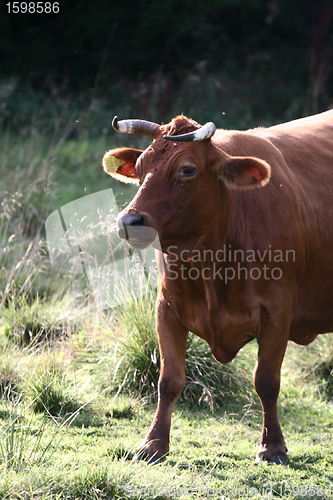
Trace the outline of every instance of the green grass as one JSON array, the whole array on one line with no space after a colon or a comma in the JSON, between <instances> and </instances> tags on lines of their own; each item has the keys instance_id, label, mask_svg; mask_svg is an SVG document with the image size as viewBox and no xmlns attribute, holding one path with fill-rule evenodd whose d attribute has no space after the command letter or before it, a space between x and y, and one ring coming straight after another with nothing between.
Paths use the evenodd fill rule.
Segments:
<instances>
[{"instance_id":1,"label":"green grass","mask_svg":"<svg viewBox=\"0 0 333 500\"><path fill-rule=\"evenodd\" d=\"M233 400L227 398L224 405L216 399L211 405L193 405L194 395L180 398L173 413L170 454L164 464L155 466L134 460L135 450L148 428L154 413L155 403L146 398L134 398L133 387L128 395L119 395L115 398L111 391L98 387L102 375L94 370L98 355L103 364L105 351L114 352L117 340L103 325L92 325L99 338L90 338L90 348L80 360L78 343L89 345L85 333L78 333L49 347L22 348L8 342L1 353L5 363L1 371L16 388L16 397L12 400L4 390L0 399L0 498L50 499L125 498L134 499L145 498L220 498L225 494L226 498L266 498L270 489L289 498L323 498L320 488L331 488L333 477L332 438L333 404L320 396L316 382L304 380L302 368L296 369L293 360L298 353L298 348L290 345L285 364L279 406L281 423L290 453L290 463L286 467L264 464L257 465L254 460L261 429L261 409L256 398L245 401L239 395ZM241 353L241 365L251 379L250 361L254 363L255 349L249 344ZM118 359L109 360L110 373ZM192 362L201 362L193 357Z\"/></svg>"},{"instance_id":2,"label":"green grass","mask_svg":"<svg viewBox=\"0 0 333 500\"><path fill-rule=\"evenodd\" d=\"M227 406L215 409L213 414L207 409L192 410L179 404L174 412L171 436L171 451L164 465L152 466L133 460L135 448L150 424L153 414L153 408L136 401L123 398L112 404L102 393L93 402L95 420L80 426L33 413L27 401L18 403L9 410L7 401L2 400L0 408L7 408L7 414L0 422L2 458L0 473L0 494L2 498L63 498L118 498L221 498L225 490L228 498L267 498L267 493L272 489L277 497L281 491L288 498L323 498L319 489L332 487L333 467L331 436L332 405L319 400L311 383L305 388L288 386L282 391L280 403L281 421L290 451L290 464L285 467L265 464L255 465L254 458L260 431L261 411L255 407ZM312 495L313 485L316 494Z\"/></svg>"}]
</instances>

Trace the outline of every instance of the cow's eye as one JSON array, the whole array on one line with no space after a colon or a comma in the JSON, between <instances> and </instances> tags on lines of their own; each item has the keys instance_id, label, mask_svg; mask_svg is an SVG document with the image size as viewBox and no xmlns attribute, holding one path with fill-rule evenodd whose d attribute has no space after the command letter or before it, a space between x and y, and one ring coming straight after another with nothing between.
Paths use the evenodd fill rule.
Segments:
<instances>
[{"instance_id":1,"label":"cow's eye","mask_svg":"<svg viewBox=\"0 0 333 500\"><path fill-rule=\"evenodd\" d=\"M191 177L195 176L196 172L196 166L194 165L184 165L181 172L181 176L186 177Z\"/></svg>"}]
</instances>

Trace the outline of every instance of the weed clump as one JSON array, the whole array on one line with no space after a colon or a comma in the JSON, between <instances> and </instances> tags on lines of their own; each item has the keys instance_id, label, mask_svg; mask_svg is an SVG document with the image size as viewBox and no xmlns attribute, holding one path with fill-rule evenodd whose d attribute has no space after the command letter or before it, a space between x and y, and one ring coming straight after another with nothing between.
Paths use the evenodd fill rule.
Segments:
<instances>
[{"instance_id":1,"label":"weed clump","mask_svg":"<svg viewBox=\"0 0 333 500\"><path fill-rule=\"evenodd\" d=\"M53 417L62 416L78 411L80 409L81 405L69 387L65 376L59 366L55 364L50 364L47 368L39 370L29 384L29 392L31 393L32 403L32 408L35 413L44 413Z\"/></svg>"},{"instance_id":2,"label":"weed clump","mask_svg":"<svg viewBox=\"0 0 333 500\"><path fill-rule=\"evenodd\" d=\"M317 388L322 397L328 400L333 400L333 340L331 336L327 335L320 336L312 343L307 348L301 347L297 350L297 355L294 360L295 364L299 369L306 382L313 382Z\"/></svg>"},{"instance_id":3,"label":"weed clump","mask_svg":"<svg viewBox=\"0 0 333 500\"><path fill-rule=\"evenodd\" d=\"M118 323L124 331L125 334L119 343L119 359L114 370L113 381L118 393L122 391L131 393L135 393L140 396L148 396L156 398L157 392L160 359L156 334L155 321L155 313L156 293L150 292L148 295L141 297L126 304L117 313L117 317Z\"/></svg>"},{"instance_id":4,"label":"weed clump","mask_svg":"<svg viewBox=\"0 0 333 500\"><path fill-rule=\"evenodd\" d=\"M184 403L189 403L191 407L203 404L209 407L211 411L214 411L214 406L223 406L229 404L237 405L252 401L254 396L251 373L252 373L251 362L251 358L242 352L238 353L237 358L229 364L223 365L216 361L212 356L209 345L201 339L190 333L187 345L185 366L186 374L186 382L181 397Z\"/></svg>"},{"instance_id":5,"label":"weed clump","mask_svg":"<svg viewBox=\"0 0 333 500\"><path fill-rule=\"evenodd\" d=\"M3 330L8 339L12 340L17 345L34 347L44 340L49 342L54 340L68 337L77 327L73 317L68 312L64 314L65 306L64 301L55 297L50 301L46 302L38 298L29 301L25 295L8 299L7 307L2 307L2 313L4 320L4 326Z\"/></svg>"},{"instance_id":6,"label":"weed clump","mask_svg":"<svg viewBox=\"0 0 333 500\"><path fill-rule=\"evenodd\" d=\"M0 362L0 399L6 399L10 401L15 401L22 395L20 378L18 374L15 369L11 368L7 363Z\"/></svg>"}]
</instances>

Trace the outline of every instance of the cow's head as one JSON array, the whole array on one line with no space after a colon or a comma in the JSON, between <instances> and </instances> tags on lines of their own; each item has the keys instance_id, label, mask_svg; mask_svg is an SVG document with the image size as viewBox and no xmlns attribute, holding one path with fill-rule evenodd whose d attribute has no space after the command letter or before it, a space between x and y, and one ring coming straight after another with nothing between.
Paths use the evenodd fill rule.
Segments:
<instances>
[{"instance_id":1,"label":"cow's head","mask_svg":"<svg viewBox=\"0 0 333 500\"><path fill-rule=\"evenodd\" d=\"M118 219L119 235L136 248L144 248L154 240L157 232L162 250L167 253L170 246L176 247L180 250L186 248L198 248L201 244L207 245L217 232L223 231L223 220L221 225L221 213L225 213L225 226L228 224L230 201L230 189L246 190L265 185L270 178L270 166L259 158L231 156L226 153L211 139L217 129L213 123L208 123L202 127L196 122L180 115L166 125L160 125L140 120L124 120L119 122L116 116L113 122L114 128L120 132L142 134L152 137L153 143L144 151L130 148L119 148L107 152L103 159L103 166L107 173L120 180L137 184L140 188L129 206L121 212Z\"/></svg>"}]
</instances>

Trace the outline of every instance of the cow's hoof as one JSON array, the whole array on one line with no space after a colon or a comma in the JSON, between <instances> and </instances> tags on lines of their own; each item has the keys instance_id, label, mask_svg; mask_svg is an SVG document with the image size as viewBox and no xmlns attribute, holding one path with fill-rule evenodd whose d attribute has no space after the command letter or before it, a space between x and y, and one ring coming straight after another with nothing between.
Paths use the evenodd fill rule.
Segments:
<instances>
[{"instance_id":1,"label":"cow's hoof","mask_svg":"<svg viewBox=\"0 0 333 500\"><path fill-rule=\"evenodd\" d=\"M287 465L289 461L288 455L286 454L279 454L279 455L272 457L270 460L271 463L275 463L279 465Z\"/></svg>"},{"instance_id":2,"label":"cow's hoof","mask_svg":"<svg viewBox=\"0 0 333 500\"><path fill-rule=\"evenodd\" d=\"M148 448L150 447L140 447L136 452L134 457L133 460L138 461L145 461L149 464L154 465L160 464L166 460L166 454L162 455L157 451L153 452Z\"/></svg>"},{"instance_id":3,"label":"cow's hoof","mask_svg":"<svg viewBox=\"0 0 333 500\"><path fill-rule=\"evenodd\" d=\"M149 455L141 453L137 454L133 457L134 462L135 461L145 461L150 465L156 465L160 464L166 460L166 458L165 456L159 457L156 455L154 455L150 457Z\"/></svg>"},{"instance_id":4,"label":"cow's hoof","mask_svg":"<svg viewBox=\"0 0 333 500\"><path fill-rule=\"evenodd\" d=\"M287 453L283 451L270 450L266 448L267 447L261 445L257 454L256 459L256 463L265 462L263 461L270 463L274 463L278 465L287 465L289 461L289 459Z\"/></svg>"},{"instance_id":5,"label":"cow's hoof","mask_svg":"<svg viewBox=\"0 0 333 500\"><path fill-rule=\"evenodd\" d=\"M271 464L276 463L274 464L281 465L287 465L289 461L288 455L286 454L278 454L280 455L275 455L268 458L264 457L261 457L257 456L256 459L256 463L267 462Z\"/></svg>"},{"instance_id":6,"label":"cow's hoof","mask_svg":"<svg viewBox=\"0 0 333 500\"><path fill-rule=\"evenodd\" d=\"M157 465L162 463L166 460L165 456L160 457L154 456L150 457L139 454L134 457L134 461L143 461L147 462L148 465Z\"/></svg>"}]
</instances>

